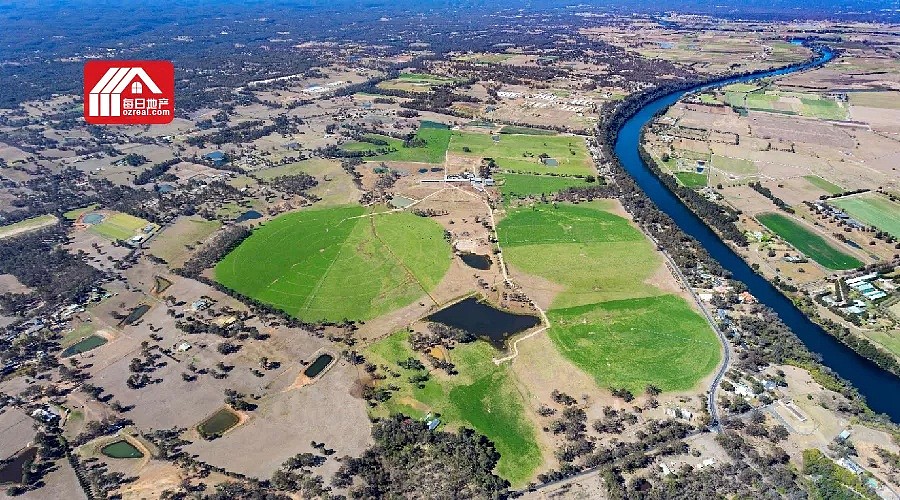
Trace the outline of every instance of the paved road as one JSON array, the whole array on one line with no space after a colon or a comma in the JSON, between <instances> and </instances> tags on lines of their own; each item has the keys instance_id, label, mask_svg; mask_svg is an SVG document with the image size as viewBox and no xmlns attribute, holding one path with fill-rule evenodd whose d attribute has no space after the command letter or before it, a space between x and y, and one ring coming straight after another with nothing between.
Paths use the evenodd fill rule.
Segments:
<instances>
[{"instance_id":1,"label":"paved road","mask_svg":"<svg viewBox=\"0 0 900 500\"><path fill-rule=\"evenodd\" d=\"M703 303L679 268L668 253L663 250L663 253L677 277L681 280L684 285L700 308L709 325L716 333L723 348L724 353L723 361L716 373L708 393L707 407L711 418L709 426L710 430L717 433L721 432L716 402L716 394L722 379L730 366L731 358L731 348L727 339Z\"/></svg>"}]
</instances>

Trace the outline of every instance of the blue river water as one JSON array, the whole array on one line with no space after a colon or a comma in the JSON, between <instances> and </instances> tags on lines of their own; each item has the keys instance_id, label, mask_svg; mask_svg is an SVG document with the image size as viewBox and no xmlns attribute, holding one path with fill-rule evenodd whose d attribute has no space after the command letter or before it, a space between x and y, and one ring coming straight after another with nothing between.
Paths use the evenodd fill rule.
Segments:
<instances>
[{"instance_id":1,"label":"blue river water","mask_svg":"<svg viewBox=\"0 0 900 500\"><path fill-rule=\"evenodd\" d=\"M649 103L622 125L614 149L622 165L660 209L669 215L683 231L699 241L712 257L733 274L734 278L745 283L753 295L762 303L772 308L810 350L820 355L823 363L853 384L866 399L868 404L875 412L887 414L893 422L900 422L900 378L882 369L843 344L810 320L765 279L754 272L747 263L728 246L672 193L655 175L640 158L639 149L642 128L658 112L673 104L687 93L704 88L767 77L782 75L827 62L835 56L830 50L823 48L818 59L811 63L772 71L751 76L737 77L668 94Z\"/></svg>"}]
</instances>

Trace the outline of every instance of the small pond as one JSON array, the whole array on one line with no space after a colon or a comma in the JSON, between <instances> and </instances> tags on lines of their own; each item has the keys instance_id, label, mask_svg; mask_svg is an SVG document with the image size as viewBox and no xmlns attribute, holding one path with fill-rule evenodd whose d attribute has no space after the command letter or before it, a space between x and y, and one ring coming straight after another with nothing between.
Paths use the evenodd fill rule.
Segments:
<instances>
[{"instance_id":1,"label":"small pond","mask_svg":"<svg viewBox=\"0 0 900 500\"><path fill-rule=\"evenodd\" d=\"M155 278L153 293L157 294L161 293L167 289L172 285L172 282L160 276L156 276Z\"/></svg>"},{"instance_id":2,"label":"small pond","mask_svg":"<svg viewBox=\"0 0 900 500\"><path fill-rule=\"evenodd\" d=\"M144 314L150 310L151 306L146 304L142 304L131 311L127 317L122 321L122 324L127 325L131 325L137 322Z\"/></svg>"},{"instance_id":3,"label":"small pond","mask_svg":"<svg viewBox=\"0 0 900 500\"><path fill-rule=\"evenodd\" d=\"M473 296L437 312L428 317L429 321L440 323L466 331L490 343L496 348L500 350L504 349L506 340L513 335L537 326L542 321L536 316L510 313L493 307L486 303L480 301Z\"/></svg>"},{"instance_id":4,"label":"small pond","mask_svg":"<svg viewBox=\"0 0 900 500\"><path fill-rule=\"evenodd\" d=\"M108 342L106 338L96 335L92 335L83 339L79 342L65 349L62 353L62 357L68 357L86 352L103 345Z\"/></svg>"},{"instance_id":5,"label":"small pond","mask_svg":"<svg viewBox=\"0 0 900 500\"><path fill-rule=\"evenodd\" d=\"M102 222L105 217L101 214L97 213L87 213L82 218L82 223L93 225Z\"/></svg>"},{"instance_id":6,"label":"small pond","mask_svg":"<svg viewBox=\"0 0 900 500\"><path fill-rule=\"evenodd\" d=\"M463 262L470 267L475 269L484 270L490 269L492 262L490 257L486 255L463 252L459 254Z\"/></svg>"},{"instance_id":7,"label":"small pond","mask_svg":"<svg viewBox=\"0 0 900 500\"><path fill-rule=\"evenodd\" d=\"M141 458L145 456L140 450L125 439L122 439L105 446L100 450L102 454L112 458L130 459L135 458Z\"/></svg>"},{"instance_id":8,"label":"small pond","mask_svg":"<svg viewBox=\"0 0 900 500\"><path fill-rule=\"evenodd\" d=\"M255 210L248 210L235 219L235 222L239 223L242 222L261 218L263 215L259 212Z\"/></svg>"},{"instance_id":9,"label":"small pond","mask_svg":"<svg viewBox=\"0 0 900 500\"><path fill-rule=\"evenodd\" d=\"M394 196L389 203L391 207L398 208L404 208L409 206L413 204L415 200L405 197L401 196Z\"/></svg>"},{"instance_id":10,"label":"small pond","mask_svg":"<svg viewBox=\"0 0 900 500\"><path fill-rule=\"evenodd\" d=\"M334 359L330 354L324 353L317 357L315 361L304 371L304 375L310 378L314 378L317 376L331 364Z\"/></svg>"},{"instance_id":11,"label":"small pond","mask_svg":"<svg viewBox=\"0 0 900 500\"><path fill-rule=\"evenodd\" d=\"M208 438L214 436L220 435L232 428L239 423L240 419L236 413L227 408L222 408L198 425L197 429L203 437Z\"/></svg>"},{"instance_id":12,"label":"small pond","mask_svg":"<svg viewBox=\"0 0 900 500\"><path fill-rule=\"evenodd\" d=\"M0 467L0 484L9 483L21 483L23 478L23 472L25 464L34 460L37 454L37 447L31 447L12 457L9 462Z\"/></svg>"}]
</instances>

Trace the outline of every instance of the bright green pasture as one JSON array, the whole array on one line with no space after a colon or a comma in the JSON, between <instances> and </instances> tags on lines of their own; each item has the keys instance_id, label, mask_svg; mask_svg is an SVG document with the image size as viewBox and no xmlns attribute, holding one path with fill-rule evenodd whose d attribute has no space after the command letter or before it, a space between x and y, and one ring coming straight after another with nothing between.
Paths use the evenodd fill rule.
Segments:
<instances>
[{"instance_id":1,"label":"bright green pasture","mask_svg":"<svg viewBox=\"0 0 900 500\"><path fill-rule=\"evenodd\" d=\"M828 181L823 178L816 175L808 175L803 177L814 186L827 192L830 194L836 194L840 193L844 191L841 187L834 184Z\"/></svg>"},{"instance_id":2,"label":"bright green pasture","mask_svg":"<svg viewBox=\"0 0 900 500\"><path fill-rule=\"evenodd\" d=\"M548 312L554 344L566 358L595 379L600 387L626 387L639 393L650 382L664 390L688 390L712 370L719 362L719 343L706 321L680 297L669 295L652 284L652 278L662 264L662 259L650 241L626 219L608 212L598 203L573 205L542 205L515 209L498 225L498 233L505 260L514 270L543 278L560 286Z\"/></svg>"},{"instance_id":3,"label":"bright green pasture","mask_svg":"<svg viewBox=\"0 0 900 500\"><path fill-rule=\"evenodd\" d=\"M496 179L501 183L500 190L504 199L517 198L523 198L531 196L551 195L571 187L588 187L595 184L587 183L584 178L555 176L507 173L498 175Z\"/></svg>"},{"instance_id":4,"label":"bright green pasture","mask_svg":"<svg viewBox=\"0 0 900 500\"><path fill-rule=\"evenodd\" d=\"M873 226L894 236L900 238L900 204L880 195L872 193L864 193L864 194L830 200L829 203L833 204L845 211L860 221Z\"/></svg>"},{"instance_id":5,"label":"bright green pasture","mask_svg":"<svg viewBox=\"0 0 900 500\"><path fill-rule=\"evenodd\" d=\"M307 320L370 319L413 302L435 286L449 268L450 252L441 227L433 221L402 212L370 216L372 212L362 207L351 206L331 209L302 211L284 215L264 224L214 268L216 279L225 286Z\"/></svg>"},{"instance_id":6,"label":"bright green pasture","mask_svg":"<svg viewBox=\"0 0 900 500\"><path fill-rule=\"evenodd\" d=\"M550 310L549 317L552 326L549 332L550 338L565 357L594 378L600 387L624 387L636 394L641 393L649 383L665 391L682 391L691 389L718 365L721 355L721 346L715 335L701 316L691 309L686 300L674 295L657 296L614 301L565 309Z\"/></svg>"},{"instance_id":7,"label":"bright green pasture","mask_svg":"<svg viewBox=\"0 0 900 500\"><path fill-rule=\"evenodd\" d=\"M673 175L685 186L693 188L694 187L703 187L707 186L708 179L707 174L703 173L687 172L678 172Z\"/></svg>"},{"instance_id":8,"label":"bright green pasture","mask_svg":"<svg viewBox=\"0 0 900 500\"><path fill-rule=\"evenodd\" d=\"M421 389L410 383L408 378L418 372L400 367L397 363L411 357L421 360L427 366L427 362L410 348L408 341L409 333L404 331L394 334L368 347L364 356L372 363L386 366L402 376L390 377L380 384L392 384L399 387L389 400L372 409L373 417L401 413L420 419L428 413L439 414L443 424L452 427L470 427L485 435L493 441L501 456L496 472L518 487L532 478L536 469L543 462L541 451L538 446L535 428L525 413L525 402L514 381L507 365L497 366L491 361L496 352L488 343L480 341L460 345L451 351L451 359L459 373L451 377L438 370L431 371L430 378Z\"/></svg>"},{"instance_id":9,"label":"bright green pasture","mask_svg":"<svg viewBox=\"0 0 900 500\"><path fill-rule=\"evenodd\" d=\"M112 240L127 240L136 235L140 230L148 225L155 225L143 219L125 213L115 212L116 213L105 214L104 218L100 223L90 226L90 230L100 235Z\"/></svg>"},{"instance_id":10,"label":"bright green pasture","mask_svg":"<svg viewBox=\"0 0 900 500\"><path fill-rule=\"evenodd\" d=\"M359 141L347 143L341 146L345 151L377 151L386 147L395 151L364 159L371 161L397 161L431 163L443 163L450 139L451 131L447 128L441 128L424 124L417 131L416 136L425 141L426 145L422 147L405 147L401 140L386 136L376 135L371 136L389 142L388 146L379 146L371 143Z\"/></svg>"},{"instance_id":11,"label":"bright green pasture","mask_svg":"<svg viewBox=\"0 0 900 500\"><path fill-rule=\"evenodd\" d=\"M541 174L554 173L562 175L593 175L595 171L591 161L583 138L576 136L543 136L504 134L499 135L499 141L495 142L491 135L469 132L453 131L448 150L455 154L482 158L487 157L493 158L501 169L521 173L534 173ZM559 166L547 166L540 162L540 154L545 154L559 161Z\"/></svg>"},{"instance_id":12,"label":"bright green pasture","mask_svg":"<svg viewBox=\"0 0 900 500\"><path fill-rule=\"evenodd\" d=\"M619 299L660 294L659 290L646 282L660 266L661 259L649 241L624 218L599 209L595 206L562 204L555 208L551 205L515 209L497 227L506 262L519 271L544 278L565 288L555 297L552 307L561 308Z\"/></svg>"},{"instance_id":13,"label":"bright green pasture","mask_svg":"<svg viewBox=\"0 0 900 500\"><path fill-rule=\"evenodd\" d=\"M830 98L822 98L816 97L801 97L801 115L806 116L829 120L843 120L847 118L848 110L842 104L835 100Z\"/></svg>"},{"instance_id":14,"label":"bright green pasture","mask_svg":"<svg viewBox=\"0 0 900 500\"><path fill-rule=\"evenodd\" d=\"M830 269L839 270L853 269L863 264L854 257L838 250L821 237L795 221L781 214L773 213L767 213L756 216L759 222L788 242L811 259Z\"/></svg>"},{"instance_id":15,"label":"bright green pasture","mask_svg":"<svg viewBox=\"0 0 900 500\"><path fill-rule=\"evenodd\" d=\"M498 226L498 235L504 248L509 248L515 246L554 243L588 243L644 240L644 236L624 218L600 209L596 205L582 204L578 205L566 204L543 204L532 207L526 207L513 210Z\"/></svg>"}]
</instances>

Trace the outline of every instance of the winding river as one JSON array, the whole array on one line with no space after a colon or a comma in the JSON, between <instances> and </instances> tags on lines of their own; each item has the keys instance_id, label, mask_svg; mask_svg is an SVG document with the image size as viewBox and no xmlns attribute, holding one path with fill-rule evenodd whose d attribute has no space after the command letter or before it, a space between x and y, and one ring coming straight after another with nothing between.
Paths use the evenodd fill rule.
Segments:
<instances>
[{"instance_id":1,"label":"winding river","mask_svg":"<svg viewBox=\"0 0 900 500\"><path fill-rule=\"evenodd\" d=\"M673 104L687 93L706 88L790 73L828 62L835 56L830 50L824 48L817 59L809 63L749 76L737 77L668 94L649 103L621 126L615 145L614 150L622 165L660 209L667 213L683 231L699 241L712 257L732 273L734 278L744 282L755 297L762 303L772 308L811 351L819 355L823 363L853 384L866 399L870 408L877 412L886 414L895 422L900 422L900 379L859 355L810 320L764 278L754 272L747 263L726 244L670 191L660 181L640 158L639 149L642 128L660 111Z\"/></svg>"}]
</instances>

